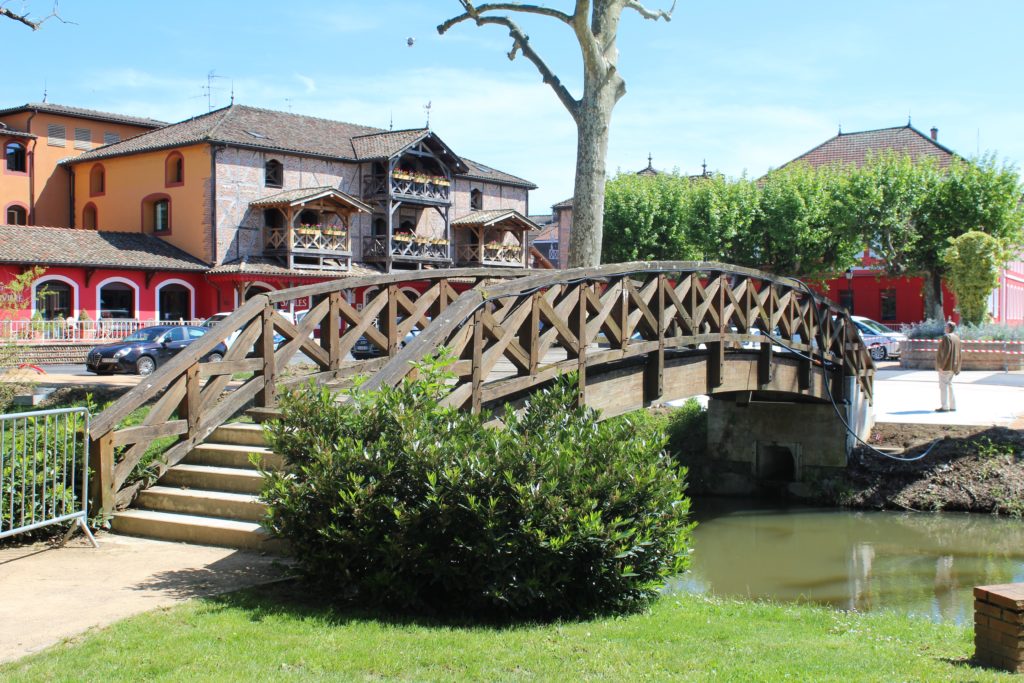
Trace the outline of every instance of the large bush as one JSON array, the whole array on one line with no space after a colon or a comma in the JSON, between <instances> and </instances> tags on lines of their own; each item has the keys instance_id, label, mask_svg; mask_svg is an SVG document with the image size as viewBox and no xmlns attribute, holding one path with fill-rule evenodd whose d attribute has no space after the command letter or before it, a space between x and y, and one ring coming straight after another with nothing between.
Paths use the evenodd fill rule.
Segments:
<instances>
[{"instance_id":1,"label":"large bush","mask_svg":"<svg viewBox=\"0 0 1024 683\"><path fill-rule=\"evenodd\" d=\"M487 418L439 406L447 390L437 366L423 366L418 379L371 395L353 391L350 402L341 403L326 390L309 387L282 397L282 419L267 428L272 446L287 461L283 472L268 473L263 498L269 505L267 528L288 541L303 573L329 595L370 605L420 613L498 618L553 618L638 609L656 594L666 576L682 572L688 564L689 502L685 495L684 473L662 450L663 440L629 420L602 422L593 410L577 407L574 380L564 379L532 397L521 416L507 411L499 428L484 427Z\"/></svg>"}]
</instances>

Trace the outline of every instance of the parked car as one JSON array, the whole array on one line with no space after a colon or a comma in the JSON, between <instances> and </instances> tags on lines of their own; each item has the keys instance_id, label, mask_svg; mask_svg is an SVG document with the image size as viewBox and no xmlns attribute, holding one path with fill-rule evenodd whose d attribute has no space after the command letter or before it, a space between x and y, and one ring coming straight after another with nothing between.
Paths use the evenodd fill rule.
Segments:
<instances>
[{"instance_id":1,"label":"parked car","mask_svg":"<svg viewBox=\"0 0 1024 683\"><path fill-rule=\"evenodd\" d=\"M211 328L228 317L232 313L228 312L219 312L208 318L202 323L202 328ZM235 330L224 342L227 348L230 348L241 332L241 330ZM274 338L274 346L275 350L285 341L285 337L275 331ZM288 312L282 312L283 316L294 324L298 323L306 312L304 311L297 315L297 320L293 320Z\"/></svg>"},{"instance_id":2,"label":"parked car","mask_svg":"<svg viewBox=\"0 0 1024 683\"><path fill-rule=\"evenodd\" d=\"M351 352L352 357L358 360L365 360L380 357L387 355L385 351L372 344L365 336L361 336L356 342ZM421 331L414 327L404 338L399 344L400 348L411 342Z\"/></svg>"},{"instance_id":3,"label":"parked car","mask_svg":"<svg viewBox=\"0 0 1024 683\"><path fill-rule=\"evenodd\" d=\"M900 356L903 344L908 340L906 336L874 320L861 316L851 316L854 323L858 328L873 360L880 361Z\"/></svg>"},{"instance_id":4,"label":"parked car","mask_svg":"<svg viewBox=\"0 0 1024 683\"><path fill-rule=\"evenodd\" d=\"M117 372L148 375L165 363L191 343L205 334L209 328L198 326L170 326L165 325L142 328L120 341L93 348L87 356L86 369L91 372L102 375L112 374ZM218 343L202 360L208 362L220 361L228 349L224 343Z\"/></svg>"}]
</instances>

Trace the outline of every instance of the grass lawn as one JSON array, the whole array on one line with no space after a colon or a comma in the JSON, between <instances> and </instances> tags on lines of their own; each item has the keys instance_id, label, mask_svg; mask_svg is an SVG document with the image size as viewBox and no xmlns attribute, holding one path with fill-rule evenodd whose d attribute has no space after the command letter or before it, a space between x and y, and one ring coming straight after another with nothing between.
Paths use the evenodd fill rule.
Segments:
<instances>
[{"instance_id":1,"label":"grass lawn","mask_svg":"<svg viewBox=\"0 0 1024 683\"><path fill-rule=\"evenodd\" d=\"M231 681L388 679L417 680L580 680L865 681L1014 681L1020 678L972 667L967 663L973 651L970 629L887 614L859 615L812 607L728 601L694 596L666 597L645 614L586 622L505 627L467 626L380 618L311 604L295 586L279 586L249 591L148 613L0 668L0 679L7 681L51 681L206 680Z\"/></svg>"}]
</instances>

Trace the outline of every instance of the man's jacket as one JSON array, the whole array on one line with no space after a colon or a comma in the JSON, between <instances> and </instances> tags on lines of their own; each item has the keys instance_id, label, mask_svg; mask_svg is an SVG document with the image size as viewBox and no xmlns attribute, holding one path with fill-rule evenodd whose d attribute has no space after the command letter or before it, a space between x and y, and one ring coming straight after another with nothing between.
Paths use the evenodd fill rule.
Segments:
<instances>
[{"instance_id":1,"label":"man's jacket","mask_svg":"<svg viewBox=\"0 0 1024 683\"><path fill-rule=\"evenodd\" d=\"M935 361L935 369L941 371L952 372L959 375L961 369L962 349L961 341L958 335L954 333L947 333L941 338Z\"/></svg>"}]
</instances>

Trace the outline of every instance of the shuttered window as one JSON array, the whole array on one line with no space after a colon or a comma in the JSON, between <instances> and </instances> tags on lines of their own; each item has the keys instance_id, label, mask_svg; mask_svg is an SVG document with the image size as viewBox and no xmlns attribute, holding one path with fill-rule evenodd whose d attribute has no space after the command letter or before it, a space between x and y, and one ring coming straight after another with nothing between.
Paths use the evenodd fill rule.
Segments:
<instances>
[{"instance_id":1,"label":"shuttered window","mask_svg":"<svg viewBox=\"0 0 1024 683\"><path fill-rule=\"evenodd\" d=\"M48 139L47 144L50 146L65 147L67 142L67 134L66 127L58 124L49 124L47 130L47 135Z\"/></svg>"},{"instance_id":2,"label":"shuttered window","mask_svg":"<svg viewBox=\"0 0 1024 683\"><path fill-rule=\"evenodd\" d=\"M83 150L87 150L91 149L91 130L88 128L80 128L76 127L74 131L75 139L74 145L75 149Z\"/></svg>"},{"instance_id":3,"label":"shuttered window","mask_svg":"<svg viewBox=\"0 0 1024 683\"><path fill-rule=\"evenodd\" d=\"M104 134L103 140L105 145L113 144L119 142L121 138L120 137L119 133L107 131Z\"/></svg>"}]
</instances>

